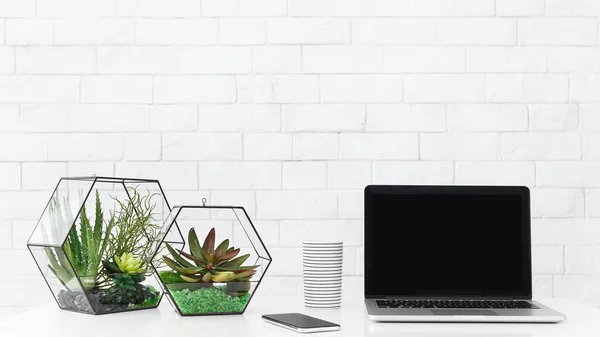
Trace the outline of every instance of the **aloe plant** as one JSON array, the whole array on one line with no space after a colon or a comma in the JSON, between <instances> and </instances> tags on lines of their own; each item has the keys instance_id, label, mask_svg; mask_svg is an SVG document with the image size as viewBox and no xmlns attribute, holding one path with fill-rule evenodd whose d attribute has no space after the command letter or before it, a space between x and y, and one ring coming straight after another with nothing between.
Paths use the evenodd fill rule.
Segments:
<instances>
[{"instance_id":1,"label":"aloe plant","mask_svg":"<svg viewBox=\"0 0 600 337\"><path fill-rule=\"evenodd\" d=\"M103 231L104 214L103 213L98 191L96 191L95 198L95 220L93 226L88 218L85 205L82 206L79 217L79 230L74 226L71 227L65 243L63 247L64 251L64 255L60 252L54 252L47 247L46 252L50 264L50 268L63 284L68 285L72 282L74 276L69 265L69 261L76 275L80 277L83 286L85 290L91 290L96 286L100 264L108 243L107 238L114 225L114 216L111 216L105 231ZM59 206L58 199L54 199L55 207ZM65 201L65 209L69 208Z\"/></svg>"},{"instance_id":2,"label":"aloe plant","mask_svg":"<svg viewBox=\"0 0 600 337\"><path fill-rule=\"evenodd\" d=\"M82 206L78 219L78 225L72 225L74 218L70 210L68 198L64 199L63 206L57 196L52 198L50 211L55 225L71 226L62 250L53 248L44 248L49 262L49 269L53 272L63 285L72 290L79 289L75 276L78 276L85 290L90 290L96 287L102 288L114 285L114 279L103 274L112 272L100 273L103 267L102 262L111 261L115 257L119 259L135 255L139 265L137 269L147 271L143 265L146 258L151 255L160 239L160 225L153 223L155 204L151 201L155 194L141 195L136 188L129 188L131 198L124 202L113 197L119 208L114 212L110 212L109 220L105 221L98 190L95 194L95 218L93 224L89 219L85 205Z\"/></svg>"},{"instance_id":3,"label":"aloe plant","mask_svg":"<svg viewBox=\"0 0 600 337\"><path fill-rule=\"evenodd\" d=\"M193 283L202 282L206 283L213 282L248 282L256 272L257 266L241 266L249 258L249 254L238 256L240 249L233 247L229 247L229 239L224 240L215 248L215 228L211 229L206 237L202 246L200 244L194 228L191 228L188 234L190 253L175 249L166 242L166 247L172 257L163 256L163 262L179 275L183 281Z\"/></svg>"},{"instance_id":4,"label":"aloe plant","mask_svg":"<svg viewBox=\"0 0 600 337\"><path fill-rule=\"evenodd\" d=\"M102 211L101 204L98 191L96 191L95 206L95 218L94 225L92 226L86 212L85 204L81 210L79 220L79 229L80 237L74 225L65 244L65 250L78 276L82 277L82 284L86 290L92 289L96 284L100 263L108 242L107 238L114 225L114 217L111 218L105 231L103 231L103 223L104 215Z\"/></svg>"}]
</instances>

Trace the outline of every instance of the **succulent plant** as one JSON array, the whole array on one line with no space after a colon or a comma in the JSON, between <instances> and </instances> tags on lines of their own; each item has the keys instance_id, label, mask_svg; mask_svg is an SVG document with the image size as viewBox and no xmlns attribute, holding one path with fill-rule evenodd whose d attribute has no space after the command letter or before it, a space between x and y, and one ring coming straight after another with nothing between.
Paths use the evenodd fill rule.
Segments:
<instances>
[{"instance_id":1,"label":"succulent plant","mask_svg":"<svg viewBox=\"0 0 600 337\"><path fill-rule=\"evenodd\" d=\"M167 243L166 246L173 259L167 256L163 256L164 263L175 271L184 281L192 283L201 282L217 282L221 283L230 282L245 282L250 280L255 273L258 266L241 266L249 258L249 254L238 256L240 248L230 247L228 238L215 247L215 228L211 229L206 237L202 246L200 244L194 228L191 228L188 235L190 253L175 249Z\"/></svg>"},{"instance_id":2,"label":"succulent plant","mask_svg":"<svg viewBox=\"0 0 600 337\"><path fill-rule=\"evenodd\" d=\"M142 266L142 262L140 258L134 257L132 253L125 253L119 258L116 254L111 261L102 261L105 270L105 274L129 274L131 275L144 274L146 270Z\"/></svg>"},{"instance_id":3,"label":"succulent plant","mask_svg":"<svg viewBox=\"0 0 600 337\"><path fill-rule=\"evenodd\" d=\"M141 304L147 297L147 288L140 284L145 278L145 269L141 268L141 263L139 258L134 257L132 253L124 253L120 258L115 255L112 261L103 261L104 271L107 276L112 280L113 284L100 298L100 302L104 304Z\"/></svg>"},{"instance_id":4,"label":"succulent plant","mask_svg":"<svg viewBox=\"0 0 600 337\"><path fill-rule=\"evenodd\" d=\"M145 273L145 269L141 267L142 263L141 259L134 257L132 253L123 253L121 257L114 255L114 262L119 268L121 272L129 274L141 274Z\"/></svg>"}]
</instances>

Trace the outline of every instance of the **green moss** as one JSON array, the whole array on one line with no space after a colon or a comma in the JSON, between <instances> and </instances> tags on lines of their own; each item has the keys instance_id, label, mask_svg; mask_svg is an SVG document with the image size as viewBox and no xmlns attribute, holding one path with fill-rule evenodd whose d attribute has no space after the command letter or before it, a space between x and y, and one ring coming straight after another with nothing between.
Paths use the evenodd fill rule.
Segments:
<instances>
[{"instance_id":1,"label":"green moss","mask_svg":"<svg viewBox=\"0 0 600 337\"><path fill-rule=\"evenodd\" d=\"M132 308L136 309L154 307L158 306L160 298L160 296L155 296L157 297L148 298L142 303L141 304L133 305Z\"/></svg>"},{"instance_id":2,"label":"green moss","mask_svg":"<svg viewBox=\"0 0 600 337\"><path fill-rule=\"evenodd\" d=\"M163 283L167 284L182 283L187 283L180 276L180 275L174 272L168 271L161 271L163 272L159 272L159 276Z\"/></svg>"},{"instance_id":3,"label":"green moss","mask_svg":"<svg viewBox=\"0 0 600 337\"><path fill-rule=\"evenodd\" d=\"M147 287L151 295L151 296L146 298L141 304L136 304L132 306L134 309L149 308L158 306L160 299L160 294L153 286L149 285Z\"/></svg>"},{"instance_id":4,"label":"green moss","mask_svg":"<svg viewBox=\"0 0 600 337\"><path fill-rule=\"evenodd\" d=\"M207 287L190 291L189 289L177 290L171 290L170 292L183 314L200 314L223 313L241 313L249 301L250 295L246 294L238 297L231 296L224 292L224 287Z\"/></svg>"}]
</instances>

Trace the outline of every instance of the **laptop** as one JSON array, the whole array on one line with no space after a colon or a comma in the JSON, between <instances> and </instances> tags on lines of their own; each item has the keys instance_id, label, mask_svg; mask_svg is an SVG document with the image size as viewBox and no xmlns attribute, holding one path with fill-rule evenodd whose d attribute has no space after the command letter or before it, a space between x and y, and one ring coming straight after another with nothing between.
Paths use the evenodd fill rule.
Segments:
<instances>
[{"instance_id":1,"label":"laptop","mask_svg":"<svg viewBox=\"0 0 600 337\"><path fill-rule=\"evenodd\" d=\"M369 318L376 321L398 322L559 322L564 320L566 316L532 300L531 246L530 231L530 195L528 187L490 186L390 186L372 185L365 188L365 301Z\"/></svg>"}]
</instances>

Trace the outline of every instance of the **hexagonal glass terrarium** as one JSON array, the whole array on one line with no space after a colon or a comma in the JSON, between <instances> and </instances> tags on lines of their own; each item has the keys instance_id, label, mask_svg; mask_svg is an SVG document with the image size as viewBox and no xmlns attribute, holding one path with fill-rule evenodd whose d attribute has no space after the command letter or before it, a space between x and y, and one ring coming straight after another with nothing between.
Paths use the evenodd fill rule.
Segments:
<instances>
[{"instance_id":1,"label":"hexagonal glass terrarium","mask_svg":"<svg viewBox=\"0 0 600 337\"><path fill-rule=\"evenodd\" d=\"M206 206L204 201L204 206L174 206L165 226L169 231L152 261L164 292L176 311L183 316L241 314L245 311L252 297L260 283L272 259L244 208L239 206ZM178 231L188 235L188 247L176 241ZM171 230L178 225L179 230Z\"/></svg>"},{"instance_id":2,"label":"hexagonal glass terrarium","mask_svg":"<svg viewBox=\"0 0 600 337\"><path fill-rule=\"evenodd\" d=\"M158 307L162 297L150 263L152 257L165 234L163 225L170 209L159 182L155 180L102 177L61 178L27 244L29 249L56 301L61 309L91 314L102 314ZM179 234L179 241L184 242L180 233L171 233L172 238Z\"/></svg>"}]
</instances>

